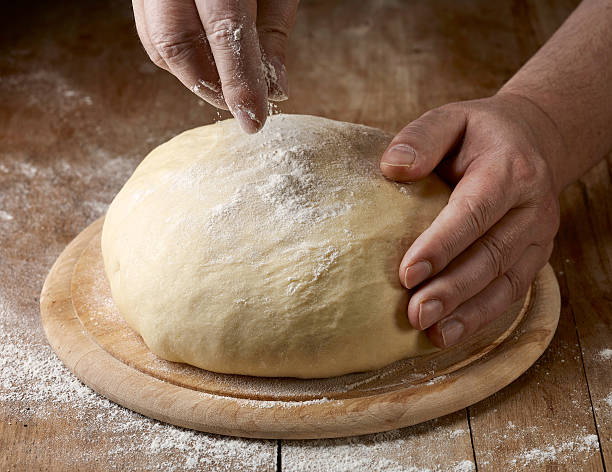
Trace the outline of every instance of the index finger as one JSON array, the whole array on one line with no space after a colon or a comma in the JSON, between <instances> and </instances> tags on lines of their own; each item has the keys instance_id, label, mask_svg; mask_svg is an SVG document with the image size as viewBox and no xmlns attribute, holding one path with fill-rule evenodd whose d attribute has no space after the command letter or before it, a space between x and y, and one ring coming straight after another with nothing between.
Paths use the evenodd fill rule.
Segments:
<instances>
[{"instance_id":1,"label":"index finger","mask_svg":"<svg viewBox=\"0 0 612 472\"><path fill-rule=\"evenodd\" d=\"M210 45L221 81L223 94L228 107L245 131L251 133L257 132L264 124L267 116L268 92L262 62L258 36L256 28L257 5L255 0L235 0L231 1L209 0L196 0L197 9Z\"/></svg>"},{"instance_id":2,"label":"index finger","mask_svg":"<svg viewBox=\"0 0 612 472\"><path fill-rule=\"evenodd\" d=\"M430 226L416 239L403 258L399 270L401 283L407 288L412 288L431 276L439 272L505 215L517 203L511 186L504 183L505 177L493 168L472 170L468 169L452 193L448 203Z\"/></svg>"}]
</instances>

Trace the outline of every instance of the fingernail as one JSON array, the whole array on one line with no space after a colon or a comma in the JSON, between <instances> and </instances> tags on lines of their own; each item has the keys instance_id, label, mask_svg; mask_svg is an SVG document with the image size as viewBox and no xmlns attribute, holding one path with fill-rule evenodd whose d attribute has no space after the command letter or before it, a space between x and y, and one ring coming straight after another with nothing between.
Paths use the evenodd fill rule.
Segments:
<instances>
[{"instance_id":1,"label":"fingernail","mask_svg":"<svg viewBox=\"0 0 612 472\"><path fill-rule=\"evenodd\" d=\"M262 59L266 81L268 86L268 98L273 101L282 101L287 100L289 95L287 71L285 65L279 58L275 57L269 58L263 57Z\"/></svg>"},{"instance_id":2,"label":"fingernail","mask_svg":"<svg viewBox=\"0 0 612 472\"><path fill-rule=\"evenodd\" d=\"M405 287L411 289L413 288L424 280L431 275L432 271L432 265L427 261L419 261L407 267L404 273L404 283Z\"/></svg>"},{"instance_id":3,"label":"fingernail","mask_svg":"<svg viewBox=\"0 0 612 472\"><path fill-rule=\"evenodd\" d=\"M232 113L238 122L241 127L246 133L253 134L259 131L263 125L261 121L256 117L255 113L242 105L237 105L232 109Z\"/></svg>"},{"instance_id":4,"label":"fingernail","mask_svg":"<svg viewBox=\"0 0 612 472\"><path fill-rule=\"evenodd\" d=\"M460 339L464 331L464 325L459 321L451 319L441 321L441 332L444 345L446 347L456 344Z\"/></svg>"},{"instance_id":5,"label":"fingernail","mask_svg":"<svg viewBox=\"0 0 612 472\"><path fill-rule=\"evenodd\" d=\"M443 310L443 306L440 300L435 299L431 299L420 303L419 308L418 320L420 325L421 329L427 329L438 321L442 318Z\"/></svg>"},{"instance_id":6,"label":"fingernail","mask_svg":"<svg viewBox=\"0 0 612 472\"><path fill-rule=\"evenodd\" d=\"M413 165L416 159L416 152L412 147L406 144L396 144L387 151L384 156L381 163L385 165L400 167L409 167Z\"/></svg>"}]
</instances>

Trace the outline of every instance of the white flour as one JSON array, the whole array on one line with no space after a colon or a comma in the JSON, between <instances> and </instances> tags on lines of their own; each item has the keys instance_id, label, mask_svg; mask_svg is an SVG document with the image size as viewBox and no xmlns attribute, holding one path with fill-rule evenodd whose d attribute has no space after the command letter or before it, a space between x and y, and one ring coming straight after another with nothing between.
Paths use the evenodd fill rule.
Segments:
<instances>
[{"instance_id":1,"label":"white flour","mask_svg":"<svg viewBox=\"0 0 612 472\"><path fill-rule=\"evenodd\" d=\"M543 448L534 448L519 454L516 458L511 461L512 465L526 466L529 465L533 466L544 463L556 461L571 453L572 456L581 455L588 451L597 450L599 446L597 435L591 434L579 438L575 441L568 441L553 445L550 445Z\"/></svg>"},{"instance_id":2,"label":"white flour","mask_svg":"<svg viewBox=\"0 0 612 472\"><path fill-rule=\"evenodd\" d=\"M465 430L454 427L460 420L460 414L441 418L400 430L358 437L311 441L292 441L283 443L283 467L292 472L346 472L372 470L388 472L466 472L475 471L473 460L459 458L451 459L435 445L456 441L464 446L471 456L469 433ZM411 451L418 447L427 453L412 456Z\"/></svg>"},{"instance_id":3,"label":"white flour","mask_svg":"<svg viewBox=\"0 0 612 472\"><path fill-rule=\"evenodd\" d=\"M545 464L582 464L587 462L597 455L599 450L599 443L596 435L588 433L585 428L580 428L575 435L564 434L563 428L550 425L544 430L538 426L521 427L509 421L505 429L493 431L487 435L488 448L478 454L478 462L484 466L491 465L503 466L510 471L524 471L528 466L533 467ZM510 457L506 455L508 445L513 445L517 443L538 444L538 447L528 447Z\"/></svg>"},{"instance_id":4,"label":"white flour","mask_svg":"<svg viewBox=\"0 0 612 472\"><path fill-rule=\"evenodd\" d=\"M607 404L608 408L610 408L612 411L612 392L611 392L604 398L604 402Z\"/></svg>"},{"instance_id":5,"label":"white flour","mask_svg":"<svg viewBox=\"0 0 612 472\"><path fill-rule=\"evenodd\" d=\"M0 210L0 220L9 221L14 219L13 215L12 215L9 213L2 210Z\"/></svg>"},{"instance_id":6,"label":"white flour","mask_svg":"<svg viewBox=\"0 0 612 472\"><path fill-rule=\"evenodd\" d=\"M612 358L612 349L607 348L602 350L598 353L599 357L605 360L611 360Z\"/></svg>"}]
</instances>

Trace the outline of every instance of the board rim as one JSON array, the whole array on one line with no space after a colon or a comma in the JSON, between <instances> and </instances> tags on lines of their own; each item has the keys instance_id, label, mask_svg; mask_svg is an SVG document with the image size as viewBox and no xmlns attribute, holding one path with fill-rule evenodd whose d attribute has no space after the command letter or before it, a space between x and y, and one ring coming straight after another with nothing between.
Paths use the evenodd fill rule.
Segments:
<instances>
[{"instance_id":1,"label":"board rim","mask_svg":"<svg viewBox=\"0 0 612 472\"><path fill-rule=\"evenodd\" d=\"M403 389L351 398L308 401L254 400L205 393L155 378L121 362L97 344L84 328L72 305L71 290L72 274L81 254L101 225L104 218L100 218L85 229L65 248L52 267L44 283L40 300L42 322L48 341L62 362L86 385L116 403L149 417L179 426L211 433L245 437L273 439L309 439L351 436L385 431L412 425L462 409L487 397L511 383L530 367L546 349L556 329L560 311L560 297L558 285L551 267L547 265L536 277L529 313L519 324L520 336L510 336L479 359L448 374L439 382L410 386ZM112 373L111 379L100 372Z\"/></svg>"}]
</instances>

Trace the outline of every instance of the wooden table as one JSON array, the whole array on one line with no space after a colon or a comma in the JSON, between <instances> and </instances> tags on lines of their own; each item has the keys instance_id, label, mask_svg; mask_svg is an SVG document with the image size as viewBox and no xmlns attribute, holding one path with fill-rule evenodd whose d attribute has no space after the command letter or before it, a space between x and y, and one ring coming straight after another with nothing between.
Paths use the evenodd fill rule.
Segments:
<instances>
[{"instance_id":1,"label":"wooden table","mask_svg":"<svg viewBox=\"0 0 612 472\"><path fill-rule=\"evenodd\" d=\"M137 40L128 1L9 2L3 9L0 36L0 470L321 470L458 471L481 470L603 470L612 463L612 159L602 163L562 194L562 224L552 261L561 286L563 301L560 326L548 351L526 374L496 395L467 409L421 425L378 435L325 441L259 441L216 436L182 430L144 418L112 404L84 387L59 363L46 343L39 319L38 296L44 277L61 250L77 233L99 216L144 155L152 148L182 130L219 119L216 112L196 98L169 75L150 64ZM447 102L490 95L546 40L575 6L576 1L399 1L302 1L288 58L293 98L281 106L283 111L315 114L396 130L431 107Z\"/></svg>"}]
</instances>

